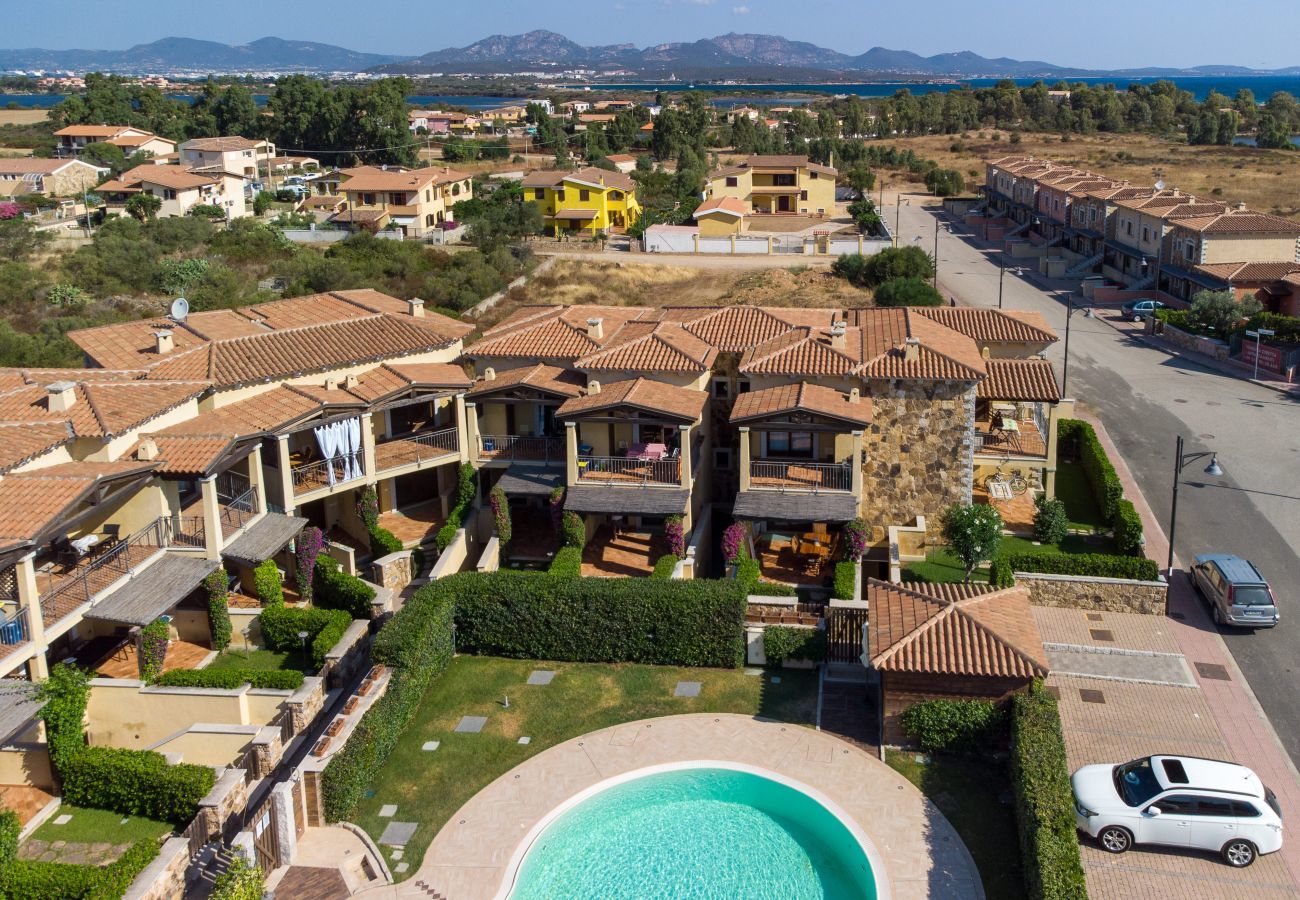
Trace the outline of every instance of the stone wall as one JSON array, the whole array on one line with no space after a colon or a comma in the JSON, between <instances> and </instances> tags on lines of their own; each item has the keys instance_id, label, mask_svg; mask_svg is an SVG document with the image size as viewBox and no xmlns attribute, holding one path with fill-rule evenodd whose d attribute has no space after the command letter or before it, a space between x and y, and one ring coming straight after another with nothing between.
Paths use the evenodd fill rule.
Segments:
<instances>
[{"instance_id":1,"label":"stone wall","mask_svg":"<svg viewBox=\"0 0 1300 900\"><path fill-rule=\"evenodd\" d=\"M308 728L323 707L326 693L325 680L318 676L309 676L304 679L303 685L285 702L285 707L291 711L292 731L296 735Z\"/></svg>"},{"instance_id":2,"label":"stone wall","mask_svg":"<svg viewBox=\"0 0 1300 900\"><path fill-rule=\"evenodd\" d=\"M123 895L123 900L172 900L185 896L186 874L190 861L188 840L182 836L169 838L163 845L157 857L137 875Z\"/></svg>"},{"instance_id":3,"label":"stone wall","mask_svg":"<svg viewBox=\"0 0 1300 900\"><path fill-rule=\"evenodd\" d=\"M1163 615L1165 611L1167 583L1106 578L1030 573L1015 573L1017 584L1028 586L1031 604L1048 607Z\"/></svg>"},{"instance_id":4,"label":"stone wall","mask_svg":"<svg viewBox=\"0 0 1300 900\"><path fill-rule=\"evenodd\" d=\"M243 811L248 801L249 789L243 769L228 768L220 776L210 793L200 801L194 827L200 828L206 839L210 840L222 834L226 822L233 816Z\"/></svg>"},{"instance_id":5,"label":"stone wall","mask_svg":"<svg viewBox=\"0 0 1300 900\"><path fill-rule=\"evenodd\" d=\"M325 662L320 672L320 677L325 678L329 687L334 688L350 683L357 672L369 666L369 656L371 637L369 630L370 622L365 620L354 620L334 647L326 653Z\"/></svg>"},{"instance_id":6,"label":"stone wall","mask_svg":"<svg viewBox=\"0 0 1300 900\"><path fill-rule=\"evenodd\" d=\"M869 390L873 406L873 421L865 434L862 514L871 528L871 544L885 545L888 526L923 516L937 535L941 512L950 504L971 502L975 390L973 384L965 382L944 382L932 383L871 380Z\"/></svg>"},{"instance_id":7,"label":"stone wall","mask_svg":"<svg viewBox=\"0 0 1300 900\"><path fill-rule=\"evenodd\" d=\"M371 563L374 583L395 592L399 592L411 582L414 576L413 569L413 550L403 550L375 560Z\"/></svg>"}]
</instances>

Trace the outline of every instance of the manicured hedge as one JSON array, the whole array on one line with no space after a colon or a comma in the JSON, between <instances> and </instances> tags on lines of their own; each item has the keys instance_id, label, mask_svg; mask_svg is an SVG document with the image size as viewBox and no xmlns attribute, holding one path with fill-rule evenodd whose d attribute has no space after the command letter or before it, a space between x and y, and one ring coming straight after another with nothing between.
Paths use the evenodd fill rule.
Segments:
<instances>
[{"instance_id":1,"label":"manicured hedge","mask_svg":"<svg viewBox=\"0 0 1300 900\"><path fill-rule=\"evenodd\" d=\"M836 563L834 568L833 597L839 599L850 600L854 599L857 563L845 559Z\"/></svg>"},{"instance_id":2,"label":"manicured hedge","mask_svg":"<svg viewBox=\"0 0 1300 900\"><path fill-rule=\"evenodd\" d=\"M353 619L345 610L280 606L264 609L259 618L264 641L268 648L284 652L302 650L303 642L298 636L301 631L307 631L313 663L318 668L324 664L325 655L340 640Z\"/></svg>"},{"instance_id":3,"label":"manicured hedge","mask_svg":"<svg viewBox=\"0 0 1300 900\"><path fill-rule=\"evenodd\" d=\"M146 868L159 853L160 845L157 841L144 840L136 843L112 864L103 867L18 859L0 875L0 895L9 900L110 900L122 897L138 874Z\"/></svg>"},{"instance_id":4,"label":"manicured hedge","mask_svg":"<svg viewBox=\"0 0 1300 900\"><path fill-rule=\"evenodd\" d=\"M547 571L550 575L560 577L576 577L581 575L582 551L575 547L562 547L556 554Z\"/></svg>"},{"instance_id":5,"label":"manicured hedge","mask_svg":"<svg viewBox=\"0 0 1300 900\"><path fill-rule=\"evenodd\" d=\"M1143 528L1141 519L1133 503L1126 499L1120 501L1117 505L1117 517L1113 523L1114 537L1119 550L1131 556L1138 556L1142 554L1144 545L1143 536Z\"/></svg>"},{"instance_id":6,"label":"manicured hedge","mask_svg":"<svg viewBox=\"0 0 1300 900\"><path fill-rule=\"evenodd\" d=\"M1104 554L1070 554L1045 552L1030 554L1009 554L994 562L1002 561L1014 572L1070 575L1152 581L1159 580L1159 568L1156 562L1144 557L1108 555ZM990 580L993 574L991 569Z\"/></svg>"},{"instance_id":7,"label":"manicured hedge","mask_svg":"<svg viewBox=\"0 0 1300 900\"><path fill-rule=\"evenodd\" d=\"M164 673L154 683L159 686L170 687L190 687L228 689L236 689L246 683L257 689L295 690L302 686L304 675L298 670L271 670L237 669L220 669L176 670Z\"/></svg>"},{"instance_id":8,"label":"manicured hedge","mask_svg":"<svg viewBox=\"0 0 1300 900\"><path fill-rule=\"evenodd\" d=\"M454 652L453 623L454 594L434 590L436 582L418 590L379 632L372 648L373 660L394 669L386 692L363 716L345 745L329 762L323 775L322 786L324 809L329 822L348 819L415 714L430 684L446 667Z\"/></svg>"},{"instance_id":9,"label":"manicured hedge","mask_svg":"<svg viewBox=\"0 0 1300 900\"><path fill-rule=\"evenodd\" d=\"M650 577L661 580L667 580L671 579L677 565L680 560L678 556L670 553L662 556L655 563L654 568Z\"/></svg>"},{"instance_id":10,"label":"manicured hedge","mask_svg":"<svg viewBox=\"0 0 1300 900\"><path fill-rule=\"evenodd\" d=\"M232 634L232 627L228 609L228 591L226 570L218 568L205 577L203 584L207 593L208 616L213 650L220 652L228 647Z\"/></svg>"},{"instance_id":11,"label":"manicured hedge","mask_svg":"<svg viewBox=\"0 0 1300 900\"><path fill-rule=\"evenodd\" d=\"M404 544L398 537L389 530L377 525L369 529L368 534L371 552L374 557L378 558L404 550Z\"/></svg>"},{"instance_id":12,"label":"manicured hedge","mask_svg":"<svg viewBox=\"0 0 1300 900\"><path fill-rule=\"evenodd\" d=\"M761 581L759 562L746 556L736 563L736 581L744 587L746 595L777 596L797 596L797 591L793 586Z\"/></svg>"},{"instance_id":13,"label":"manicured hedge","mask_svg":"<svg viewBox=\"0 0 1300 900\"><path fill-rule=\"evenodd\" d=\"M63 767L61 774L64 801L74 805L108 810L129 816L138 815L184 825L194 818L200 800L213 788L216 775L211 767L187 764L170 765L162 754L150 751L93 746L85 748Z\"/></svg>"},{"instance_id":14,"label":"manicured hedge","mask_svg":"<svg viewBox=\"0 0 1300 900\"><path fill-rule=\"evenodd\" d=\"M799 628L784 626L769 626L764 629L763 636L764 655L769 665L778 664L788 659L805 660L820 662L826 658L826 636L824 630L817 628Z\"/></svg>"},{"instance_id":15,"label":"manicured hedge","mask_svg":"<svg viewBox=\"0 0 1300 900\"><path fill-rule=\"evenodd\" d=\"M22 829L21 821L16 813L10 809L2 809L0 813L0 879L17 857L19 839Z\"/></svg>"},{"instance_id":16,"label":"manicured hedge","mask_svg":"<svg viewBox=\"0 0 1300 900\"><path fill-rule=\"evenodd\" d=\"M268 559L258 565L253 571L254 590L260 602L265 606L275 606L282 605L284 601L281 576L274 560Z\"/></svg>"},{"instance_id":17,"label":"manicured hedge","mask_svg":"<svg viewBox=\"0 0 1300 900\"><path fill-rule=\"evenodd\" d=\"M656 579L552 578L543 573L502 571L490 573L460 573L427 586L433 595L455 600L459 648L505 657L600 662L636 662L664 665L731 667L742 665L744 654L743 623L747 604L744 586L732 580L665 581Z\"/></svg>"},{"instance_id":18,"label":"manicured hedge","mask_svg":"<svg viewBox=\"0 0 1300 900\"><path fill-rule=\"evenodd\" d=\"M1124 498L1122 483L1091 425L1080 420L1063 419L1058 422L1058 438L1060 443L1073 446L1103 516L1113 529L1117 544L1122 552L1136 556L1142 553L1143 544L1141 519L1132 503Z\"/></svg>"},{"instance_id":19,"label":"manicured hedge","mask_svg":"<svg viewBox=\"0 0 1300 900\"><path fill-rule=\"evenodd\" d=\"M435 546L440 554L446 550L455 538L456 531L461 527L477 491L477 474L471 464L463 463L458 474L458 488L457 501L450 512L447 520L435 536Z\"/></svg>"},{"instance_id":20,"label":"manicured hedge","mask_svg":"<svg viewBox=\"0 0 1300 900\"><path fill-rule=\"evenodd\" d=\"M1005 557L998 557L990 562L989 571L989 583L997 588L1006 588L1015 586L1014 569Z\"/></svg>"},{"instance_id":21,"label":"manicured hedge","mask_svg":"<svg viewBox=\"0 0 1300 900\"><path fill-rule=\"evenodd\" d=\"M953 700L939 699L920 702L908 707L901 716L900 723L904 732L916 740L922 749L928 752L970 753L985 753L999 743L1005 716L995 703L982 700Z\"/></svg>"},{"instance_id":22,"label":"manicured hedge","mask_svg":"<svg viewBox=\"0 0 1300 900\"><path fill-rule=\"evenodd\" d=\"M1074 819L1073 797L1056 698L1043 687L1040 681L1035 681L1030 691L1013 697L1011 721L1011 775L1026 891L1030 900L1088 900Z\"/></svg>"},{"instance_id":23,"label":"manicured hedge","mask_svg":"<svg viewBox=\"0 0 1300 900\"><path fill-rule=\"evenodd\" d=\"M371 605L376 595L375 589L359 578L344 572L338 560L328 556L322 556L317 559L315 567L313 604L321 609L344 610L354 619L371 619L373 610Z\"/></svg>"}]
</instances>

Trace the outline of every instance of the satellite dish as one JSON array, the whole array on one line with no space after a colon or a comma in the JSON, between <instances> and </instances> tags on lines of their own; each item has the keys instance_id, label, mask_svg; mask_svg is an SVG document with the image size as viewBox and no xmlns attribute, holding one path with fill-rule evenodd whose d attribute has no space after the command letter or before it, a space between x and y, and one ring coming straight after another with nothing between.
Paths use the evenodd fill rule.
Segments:
<instances>
[{"instance_id":1,"label":"satellite dish","mask_svg":"<svg viewBox=\"0 0 1300 900\"><path fill-rule=\"evenodd\" d=\"M189 312L189 302L183 297L179 297L171 304L170 311L170 317L179 323L183 323Z\"/></svg>"},{"instance_id":2,"label":"satellite dish","mask_svg":"<svg viewBox=\"0 0 1300 900\"><path fill-rule=\"evenodd\" d=\"M1163 190L1166 186L1164 181L1161 179L1156 182L1154 186L1157 191Z\"/></svg>"}]
</instances>

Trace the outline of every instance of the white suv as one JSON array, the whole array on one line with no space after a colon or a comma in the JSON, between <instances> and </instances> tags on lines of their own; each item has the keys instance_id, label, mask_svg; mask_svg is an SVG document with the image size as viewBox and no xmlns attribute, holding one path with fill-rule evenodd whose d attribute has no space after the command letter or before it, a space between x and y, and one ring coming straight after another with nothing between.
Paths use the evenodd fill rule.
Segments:
<instances>
[{"instance_id":1,"label":"white suv","mask_svg":"<svg viewBox=\"0 0 1300 900\"><path fill-rule=\"evenodd\" d=\"M1251 769L1231 763L1190 757L1156 755L1120 765L1092 765L1082 767L1071 777L1078 829L1097 839L1104 850L1120 854L1136 844L1154 844L1195 848L1219 853L1229 865L1240 868L1251 865L1257 856L1278 851L1282 845L1281 811L1275 796Z\"/></svg>"}]
</instances>

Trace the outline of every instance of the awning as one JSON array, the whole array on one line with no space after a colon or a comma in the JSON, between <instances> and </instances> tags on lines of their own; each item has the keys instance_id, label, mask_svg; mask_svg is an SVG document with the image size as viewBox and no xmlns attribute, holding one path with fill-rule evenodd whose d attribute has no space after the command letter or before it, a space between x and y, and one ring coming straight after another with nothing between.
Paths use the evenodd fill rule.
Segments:
<instances>
[{"instance_id":1,"label":"awning","mask_svg":"<svg viewBox=\"0 0 1300 900\"><path fill-rule=\"evenodd\" d=\"M0 743L7 743L14 738L16 734L30 727L47 702L36 697L36 686L29 683L16 682L0 687Z\"/></svg>"},{"instance_id":2,"label":"awning","mask_svg":"<svg viewBox=\"0 0 1300 900\"><path fill-rule=\"evenodd\" d=\"M308 519L277 513L267 513L263 518L246 528L244 532L222 551L223 556L235 562L255 566L275 555L308 524Z\"/></svg>"},{"instance_id":3,"label":"awning","mask_svg":"<svg viewBox=\"0 0 1300 900\"><path fill-rule=\"evenodd\" d=\"M686 512L690 496L687 489L640 487L612 487L575 485L566 490L565 509L581 513L664 515L682 514Z\"/></svg>"},{"instance_id":4,"label":"awning","mask_svg":"<svg viewBox=\"0 0 1300 900\"><path fill-rule=\"evenodd\" d=\"M503 474L496 484L509 496L549 496L556 487L562 486L564 479L564 468L556 466L527 465L513 462Z\"/></svg>"},{"instance_id":5,"label":"awning","mask_svg":"<svg viewBox=\"0 0 1300 900\"><path fill-rule=\"evenodd\" d=\"M592 209L569 209L567 210L558 210L549 217L556 219L573 220L585 220L594 219L600 211Z\"/></svg>"},{"instance_id":6,"label":"awning","mask_svg":"<svg viewBox=\"0 0 1300 900\"><path fill-rule=\"evenodd\" d=\"M733 517L760 520L777 520L837 522L846 522L858 517L858 498L848 493L784 493L776 491L750 491L741 492L737 496L733 510Z\"/></svg>"},{"instance_id":7,"label":"awning","mask_svg":"<svg viewBox=\"0 0 1300 900\"><path fill-rule=\"evenodd\" d=\"M176 605L201 584L204 578L220 566L220 562L195 555L168 552L156 562L134 576L125 584L94 604L83 618L140 626L145 626Z\"/></svg>"}]
</instances>

